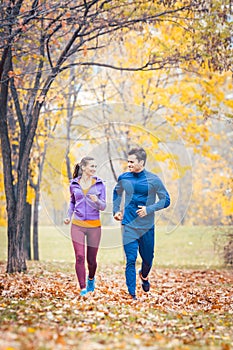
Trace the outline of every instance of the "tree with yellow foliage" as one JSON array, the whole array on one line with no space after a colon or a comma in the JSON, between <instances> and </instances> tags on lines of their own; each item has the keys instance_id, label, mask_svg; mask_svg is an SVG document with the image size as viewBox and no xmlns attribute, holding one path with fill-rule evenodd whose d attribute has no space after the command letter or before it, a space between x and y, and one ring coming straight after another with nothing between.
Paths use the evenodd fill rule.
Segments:
<instances>
[{"instance_id":1,"label":"tree with yellow foliage","mask_svg":"<svg viewBox=\"0 0 233 350\"><path fill-rule=\"evenodd\" d=\"M30 160L30 154L41 111L46 103L46 99L54 81L61 72L70 68L75 65L80 67L103 66L115 69L142 70L146 71L178 66L191 60L201 64L206 63L216 70L228 70L230 66L228 21L226 17L226 12L229 7L229 0L224 3L217 0L213 1L178 1L174 0L156 1L152 0L144 1L112 0L69 1L12 0L1 2L1 31L2 41L0 45L0 132L4 179L7 207L8 243L8 253L7 272L18 272L26 270L26 262L23 249L24 221L24 211L27 193L28 172ZM119 40L131 30L141 32L148 24L156 24L159 28L165 21L184 28L184 32L191 33L190 37L184 37L184 44L179 49L174 42L165 43L163 50L158 52L154 50L135 67L128 65L124 67L123 62L118 66L111 61L107 62L104 55L100 61L94 61L91 52L101 51L106 44L110 45L117 35ZM13 141L9 128L9 122L11 115L16 122L15 126L19 131L18 147L13 155ZM7 105L10 97L12 101L12 106ZM16 166L16 172L13 168L14 161ZM75 61L69 59L75 56Z\"/></svg>"}]
</instances>

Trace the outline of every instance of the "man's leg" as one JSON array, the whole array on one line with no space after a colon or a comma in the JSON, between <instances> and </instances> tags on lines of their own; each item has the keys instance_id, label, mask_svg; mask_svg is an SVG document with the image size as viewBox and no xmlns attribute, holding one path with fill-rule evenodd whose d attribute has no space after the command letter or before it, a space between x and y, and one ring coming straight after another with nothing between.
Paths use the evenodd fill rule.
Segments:
<instances>
[{"instance_id":1,"label":"man's leg","mask_svg":"<svg viewBox=\"0 0 233 350\"><path fill-rule=\"evenodd\" d=\"M136 295L136 266L135 268L136 263L138 248L138 242L139 241L135 240L131 242L124 245L124 249L126 257L126 270L125 268L126 283L128 290L129 294L133 297L137 296Z\"/></svg>"},{"instance_id":2,"label":"man's leg","mask_svg":"<svg viewBox=\"0 0 233 350\"><path fill-rule=\"evenodd\" d=\"M142 259L141 276L146 279L151 269L153 261L154 255L154 227L150 229L144 234L140 237L139 242L139 252Z\"/></svg>"}]
</instances>

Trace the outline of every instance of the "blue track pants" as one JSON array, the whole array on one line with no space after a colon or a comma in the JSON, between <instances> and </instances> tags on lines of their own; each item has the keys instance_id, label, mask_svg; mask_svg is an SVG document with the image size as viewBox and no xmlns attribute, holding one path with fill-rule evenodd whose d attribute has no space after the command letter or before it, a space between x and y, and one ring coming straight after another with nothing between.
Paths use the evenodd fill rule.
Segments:
<instances>
[{"instance_id":1,"label":"blue track pants","mask_svg":"<svg viewBox=\"0 0 233 350\"><path fill-rule=\"evenodd\" d=\"M125 254L126 258L126 270L125 268L126 284L129 292L133 297L136 293L136 263L138 251L142 259L141 272L142 270L142 277L146 278L150 271L152 266L154 254L154 227L145 232L145 229L137 229L122 225L122 233L124 249Z\"/></svg>"}]
</instances>

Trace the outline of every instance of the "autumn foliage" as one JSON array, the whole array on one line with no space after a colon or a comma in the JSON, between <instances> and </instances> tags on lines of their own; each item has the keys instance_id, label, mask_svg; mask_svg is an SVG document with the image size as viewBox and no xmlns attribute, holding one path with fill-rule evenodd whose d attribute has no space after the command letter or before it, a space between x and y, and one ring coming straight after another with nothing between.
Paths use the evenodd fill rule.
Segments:
<instances>
[{"instance_id":1,"label":"autumn foliage","mask_svg":"<svg viewBox=\"0 0 233 350\"><path fill-rule=\"evenodd\" d=\"M63 264L61 271L58 263L54 265L32 264L28 274L7 275L4 271L6 266L1 265L0 284L0 306L1 310L0 323L0 349L88 349L144 349L179 349L186 350L196 348L231 350L233 336L231 324L232 320L233 291L232 286L233 278L230 271L205 270L153 269L151 275L152 288L148 295L143 292L138 281L137 292L138 300L134 301L129 298L126 291L123 266L104 267L98 272L96 291L80 298L75 275L70 270L70 266Z\"/></svg>"}]
</instances>

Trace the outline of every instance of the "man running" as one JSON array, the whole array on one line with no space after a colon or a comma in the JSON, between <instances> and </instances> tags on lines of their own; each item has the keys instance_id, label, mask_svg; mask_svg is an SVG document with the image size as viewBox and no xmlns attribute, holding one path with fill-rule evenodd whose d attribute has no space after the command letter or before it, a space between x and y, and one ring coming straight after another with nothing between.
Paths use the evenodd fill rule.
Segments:
<instances>
[{"instance_id":1,"label":"man running","mask_svg":"<svg viewBox=\"0 0 233 350\"><path fill-rule=\"evenodd\" d=\"M150 289L150 284L148 276L151 269L154 255L154 213L169 206L170 204L170 197L164 185L158 176L146 170L145 165L147 156L144 148L138 147L130 150L128 154L128 164L129 172L122 173L119 177L113 192L113 211L114 219L122 222L122 234L125 256L126 254L126 270L125 268L126 283L130 296L136 300L136 262L138 250L142 260L141 268L139 271L139 276L141 280L142 288L147 293ZM120 208L123 194L125 194L124 210L122 214Z\"/></svg>"}]
</instances>

